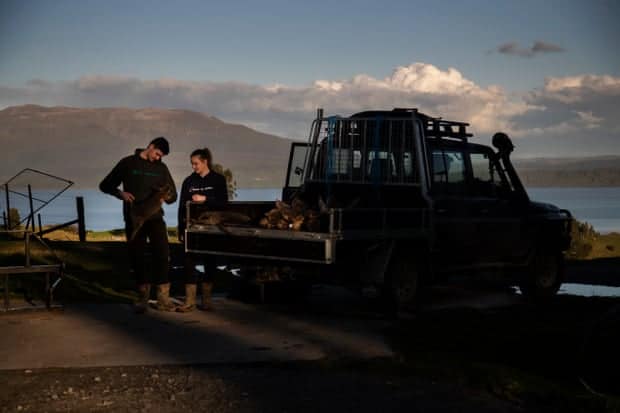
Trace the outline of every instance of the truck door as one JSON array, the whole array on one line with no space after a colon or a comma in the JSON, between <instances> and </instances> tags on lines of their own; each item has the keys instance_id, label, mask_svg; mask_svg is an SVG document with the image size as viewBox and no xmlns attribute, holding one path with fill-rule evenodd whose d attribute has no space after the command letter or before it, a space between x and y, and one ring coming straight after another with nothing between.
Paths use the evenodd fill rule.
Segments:
<instances>
[{"instance_id":1,"label":"truck door","mask_svg":"<svg viewBox=\"0 0 620 413\"><path fill-rule=\"evenodd\" d=\"M476 237L479 243L478 262L487 264L502 263L521 260L527 253L527 246L522 233L525 215L528 210L511 195L510 185L495 161L493 152L489 149L477 148L469 151L469 159L471 171L467 188L467 197L470 201L471 218L475 221L476 229Z\"/></svg>"},{"instance_id":2,"label":"truck door","mask_svg":"<svg viewBox=\"0 0 620 413\"><path fill-rule=\"evenodd\" d=\"M432 145L430 149L431 189L430 191L434 206L435 254L434 258L438 268L448 269L457 267L470 266L477 254L477 240L475 232L475 225L470 218L470 212L471 206L468 199L464 196L466 188L466 178L465 147L461 145L452 145L452 147L439 147Z\"/></svg>"},{"instance_id":3,"label":"truck door","mask_svg":"<svg viewBox=\"0 0 620 413\"><path fill-rule=\"evenodd\" d=\"M282 195L282 200L285 202L290 202L292 196L295 192L303 183L304 163L308 152L309 144L307 143L295 142L291 144L291 148L287 170L286 180Z\"/></svg>"}]
</instances>

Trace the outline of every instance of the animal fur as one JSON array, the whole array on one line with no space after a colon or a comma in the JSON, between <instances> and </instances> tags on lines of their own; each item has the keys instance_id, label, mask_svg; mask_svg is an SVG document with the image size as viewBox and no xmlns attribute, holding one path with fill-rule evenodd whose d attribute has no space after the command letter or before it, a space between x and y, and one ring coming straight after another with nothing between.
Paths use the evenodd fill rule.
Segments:
<instances>
[{"instance_id":1,"label":"animal fur","mask_svg":"<svg viewBox=\"0 0 620 413\"><path fill-rule=\"evenodd\" d=\"M282 201L277 200L273 209L267 212L263 218L259 221L259 225L264 228L273 229L300 231L304 229L310 231L317 231L320 229L319 212L310 209L301 199L295 198L290 205Z\"/></svg>"},{"instance_id":2,"label":"animal fur","mask_svg":"<svg viewBox=\"0 0 620 413\"><path fill-rule=\"evenodd\" d=\"M146 221L161 210L163 200L169 199L171 196L172 187L166 184L164 186L154 189L150 196L140 203L132 203L130 209L130 218L132 227L132 231L129 240L133 240Z\"/></svg>"}]
</instances>

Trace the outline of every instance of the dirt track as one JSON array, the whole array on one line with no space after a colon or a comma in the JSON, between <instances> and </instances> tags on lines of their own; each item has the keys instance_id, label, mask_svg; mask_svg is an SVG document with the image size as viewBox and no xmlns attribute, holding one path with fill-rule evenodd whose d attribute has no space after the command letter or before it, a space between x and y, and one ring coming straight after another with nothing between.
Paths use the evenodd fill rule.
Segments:
<instances>
[{"instance_id":1,"label":"dirt track","mask_svg":"<svg viewBox=\"0 0 620 413\"><path fill-rule=\"evenodd\" d=\"M585 373L598 388L606 388L597 372L618 362L618 356L609 345L584 351L584 340L610 311L620 303L617 299L588 298L559 296L550 305L542 307L524 303L514 294L483 289L476 293L469 291L455 297L451 289L438 289L431 305L425 306L416 314L397 320L386 319L364 300L330 289L318 289L309 302L265 306L259 319L274 316L283 329L288 325L287 319L326 326L343 325L359 332L380 327L381 334L395 353L392 357L363 359L353 353L335 351L336 346L311 361L272 361L237 363L233 361L166 365L0 370L0 404L2 411L179 411L184 410L221 412L292 411L406 411L503 412L530 411L609 412L620 407L617 399L606 399L590 393L579 380ZM600 343L620 343L617 335L600 335L594 335ZM595 270L582 267L568 277L582 277ZM310 342L330 341L329 336L310 334ZM183 337L177 345L160 351L183 351ZM156 340L158 335L144 331L144 340ZM599 331L620 331L615 323ZM257 353L270 352L270 348L253 346ZM584 360L595 369L583 370L580 362ZM193 329L196 324L184 324ZM11 354L0 354L3 359ZM335 334L335 343L341 343Z\"/></svg>"}]
</instances>

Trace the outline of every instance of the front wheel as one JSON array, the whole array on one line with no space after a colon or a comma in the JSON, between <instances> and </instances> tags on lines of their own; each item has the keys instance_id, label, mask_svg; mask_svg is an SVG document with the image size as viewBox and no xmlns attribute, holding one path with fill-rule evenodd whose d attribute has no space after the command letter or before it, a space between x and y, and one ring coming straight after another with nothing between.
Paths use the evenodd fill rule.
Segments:
<instances>
[{"instance_id":1,"label":"front wheel","mask_svg":"<svg viewBox=\"0 0 620 413\"><path fill-rule=\"evenodd\" d=\"M534 257L531 262L526 268L526 274L523 275L519 286L522 294L527 298L536 301L544 301L549 299L557 293L563 281L564 275L564 262L562 254L558 253L545 253L539 252Z\"/></svg>"}]
</instances>

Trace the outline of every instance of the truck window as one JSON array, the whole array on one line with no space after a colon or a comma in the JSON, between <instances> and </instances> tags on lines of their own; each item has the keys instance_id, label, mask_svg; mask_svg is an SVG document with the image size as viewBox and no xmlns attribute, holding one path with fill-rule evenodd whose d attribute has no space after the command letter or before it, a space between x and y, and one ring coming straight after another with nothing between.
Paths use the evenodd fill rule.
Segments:
<instances>
[{"instance_id":1,"label":"truck window","mask_svg":"<svg viewBox=\"0 0 620 413\"><path fill-rule=\"evenodd\" d=\"M335 175L333 174L348 175L351 167L351 158L350 160L351 151L348 149L333 148L330 152L331 152L330 161L328 165L328 174Z\"/></svg>"},{"instance_id":2,"label":"truck window","mask_svg":"<svg viewBox=\"0 0 620 413\"><path fill-rule=\"evenodd\" d=\"M472 168L472 182L469 189L470 194L474 196L497 197L505 185L500 175L497 170L495 162L493 161L488 153L478 153L474 152L469 154Z\"/></svg>"},{"instance_id":3,"label":"truck window","mask_svg":"<svg viewBox=\"0 0 620 413\"><path fill-rule=\"evenodd\" d=\"M285 187L299 187L303 182L303 171L305 158L308 151L308 145L304 143L295 143L292 145L289 163L288 174L286 183Z\"/></svg>"},{"instance_id":4,"label":"truck window","mask_svg":"<svg viewBox=\"0 0 620 413\"><path fill-rule=\"evenodd\" d=\"M383 119L370 118L366 119L337 119L323 122L319 130L317 156L312 165L311 180L319 181L384 184L414 184L419 182L419 173L416 165L414 123L411 119Z\"/></svg>"},{"instance_id":5,"label":"truck window","mask_svg":"<svg viewBox=\"0 0 620 413\"><path fill-rule=\"evenodd\" d=\"M453 149L432 149L432 182L434 192L440 194L462 194L465 190L465 168L464 155L462 151Z\"/></svg>"},{"instance_id":6,"label":"truck window","mask_svg":"<svg viewBox=\"0 0 620 413\"><path fill-rule=\"evenodd\" d=\"M383 178L379 180L387 181L391 175L391 177L396 177L396 171L394 155L385 151L373 151L368 154L367 176L372 177L377 176Z\"/></svg>"},{"instance_id":7,"label":"truck window","mask_svg":"<svg viewBox=\"0 0 620 413\"><path fill-rule=\"evenodd\" d=\"M465 167L463 159L463 154L461 151L451 150L444 150L438 149L432 151L433 167L433 183L461 183L465 181Z\"/></svg>"}]
</instances>

